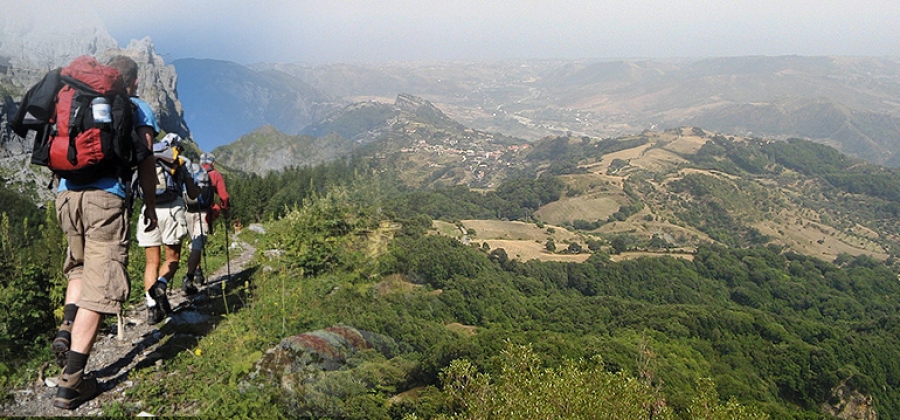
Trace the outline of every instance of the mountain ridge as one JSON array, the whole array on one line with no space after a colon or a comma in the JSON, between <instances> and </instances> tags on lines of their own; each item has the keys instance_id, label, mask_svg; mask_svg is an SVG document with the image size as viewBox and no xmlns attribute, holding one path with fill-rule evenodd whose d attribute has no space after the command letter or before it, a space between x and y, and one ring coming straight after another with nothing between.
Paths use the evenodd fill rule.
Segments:
<instances>
[{"instance_id":1,"label":"mountain ridge","mask_svg":"<svg viewBox=\"0 0 900 420\"><path fill-rule=\"evenodd\" d=\"M283 63L253 66L287 72L321 91L330 92L349 103L407 92L436 104L451 117L474 129L534 140L571 131L576 135L603 137L630 135L649 129L654 130L696 125L712 130L740 135L780 138L799 137L831 145L847 153L880 164L895 166L900 140L900 103L894 99L900 94L900 61L891 58L804 56L749 56L699 59L619 60L515 60L496 62L371 64L366 66L341 64L314 66ZM830 123L830 116L845 122L847 129L822 132L816 128ZM830 106L836 113L825 115L797 111L817 104ZM757 112L748 119L745 113L748 108Z\"/></svg>"}]
</instances>

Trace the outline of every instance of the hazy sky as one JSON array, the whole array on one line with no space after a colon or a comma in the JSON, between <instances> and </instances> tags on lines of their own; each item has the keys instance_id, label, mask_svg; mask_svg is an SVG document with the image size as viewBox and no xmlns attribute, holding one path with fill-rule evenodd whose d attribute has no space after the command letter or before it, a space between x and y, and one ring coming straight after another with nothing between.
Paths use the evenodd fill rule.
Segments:
<instances>
[{"instance_id":1,"label":"hazy sky","mask_svg":"<svg viewBox=\"0 0 900 420\"><path fill-rule=\"evenodd\" d=\"M168 61L187 57L220 59L246 64L267 61L323 63L332 62L451 60L522 58L698 57L756 55L852 55L900 57L900 0L548 0L421 0L282 0L276 1L214 0L57 0L53 3L95 9L111 33L123 47L130 40L151 36L157 51ZM0 0L0 19L4 19L4 10L27 8L36 1Z\"/></svg>"}]
</instances>

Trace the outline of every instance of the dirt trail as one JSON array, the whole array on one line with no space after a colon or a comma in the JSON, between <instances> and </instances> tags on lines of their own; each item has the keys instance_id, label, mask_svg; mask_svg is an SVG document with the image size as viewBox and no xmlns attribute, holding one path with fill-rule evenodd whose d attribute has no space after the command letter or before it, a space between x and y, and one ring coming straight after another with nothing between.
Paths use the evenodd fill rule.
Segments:
<instances>
[{"instance_id":1,"label":"dirt trail","mask_svg":"<svg viewBox=\"0 0 900 420\"><path fill-rule=\"evenodd\" d=\"M124 314L125 328L124 340L118 341L116 324L101 329L90 356L87 368L99 381L100 393L97 397L74 410L65 410L54 408L51 401L56 392L55 383L56 375L45 375L41 372L40 378L29 386L11 391L10 396L0 407L0 417L13 416L102 416L102 406L121 400L124 392L135 385L128 375L133 369L159 365L179 351L191 351L188 346L199 341L198 331L207 331L213 327L197 328L198 325L215 323L211 299L222 296L222 284L227 282L226 289L232 289L234 283L243 283L242 275L256 250L253 246L240 239L238 232L231 239L230 264L222 267L207 277L206 284L200 287L198 293L189 299L185 298L179 288L185 268L180 268L175 280L167 295L174 312L162 322L155 325L147 325L147 311L144 303L130 305ZM179 340L172 340L173 336L179 336Z\"/></svg>"}]
</instances>

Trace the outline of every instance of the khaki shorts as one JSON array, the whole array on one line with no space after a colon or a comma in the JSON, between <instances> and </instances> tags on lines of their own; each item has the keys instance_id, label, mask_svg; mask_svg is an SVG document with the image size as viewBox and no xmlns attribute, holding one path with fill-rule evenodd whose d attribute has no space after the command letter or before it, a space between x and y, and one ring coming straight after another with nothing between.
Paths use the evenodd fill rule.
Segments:
<instances>
[{"instance_id":1,"label":"khaki shorts","mask_svg":"<svg viewBox=\"0 0 900 420\"><path fill-rule=\"evenodd\" d=\"M56 199L57 219L67 239L68 246L63 271L69 280L82 279L82 291L77 303L79 307L106 314L117 313L129 295L130 285L127 275L129 227L123 199L106 191L92 189L80 191L66 191L59 193Z\"/></svg>"},{"instance_id":2,"label":"khaki shorts","mask_svg":"<svg viewBox=\"0 0 900 420\"><path fill-rule=\"evenodd\" d=\"M202 250L206 243L209 231L209 226L207 222L207 210L202 210L198 212L187 211L186 213L188 232L191 239L191 250Z\"/></svg>"},{"instance_id":3,"label":"khaki shorts","mask_svg":"<svg viewBox=\"0 0 900 420\"><path fill-rule=\"evenodd\" d=\"M142 207L137 230L137 238L139 246L145 248L164 245L169 245L171 246L180 245L182 241L187 235L187 225L183 200L179 198L167 203L156 205L156 213L158 220L158 228L146 233L142 227L146 225Z\"/></svg>"}]
</instances>

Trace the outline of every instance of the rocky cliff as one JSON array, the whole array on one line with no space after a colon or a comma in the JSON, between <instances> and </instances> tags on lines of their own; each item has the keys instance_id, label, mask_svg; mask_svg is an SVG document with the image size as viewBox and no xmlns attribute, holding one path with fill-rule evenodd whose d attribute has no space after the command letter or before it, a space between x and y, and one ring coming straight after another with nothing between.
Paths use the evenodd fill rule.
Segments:
<instances>
[{"instance_id":1,"label":"rocky cliff","mask_svg":"<svg viewBox=\"0 0 900 420\"><path fill-rule=\"evenodd\" d=\"M136 61L139 67L139 77L138 96L150 104L157 116L161 131L176 133L183 137L190 137L190 132L184 120L184 114L182 105L178 98L176 87L178 79L174 66L166 64L162 58L156 53L151 39L147 37L141 40L132 40L126 49L109 49L98 55L101 59L120 54L128 56Z\"/></svg>"}]
</instances>

